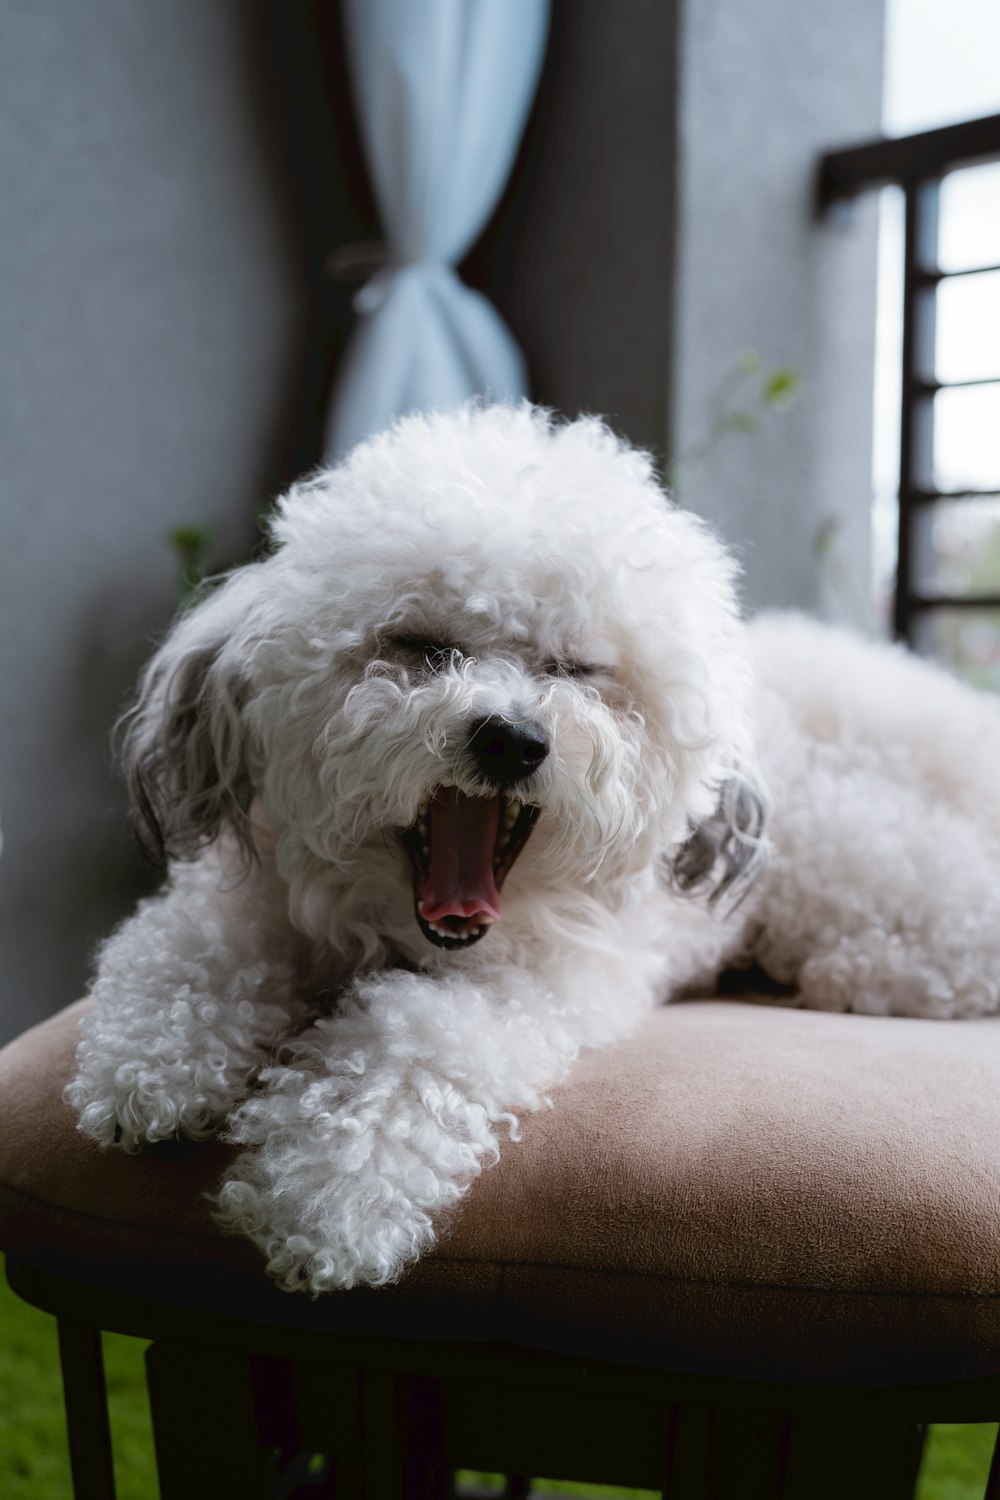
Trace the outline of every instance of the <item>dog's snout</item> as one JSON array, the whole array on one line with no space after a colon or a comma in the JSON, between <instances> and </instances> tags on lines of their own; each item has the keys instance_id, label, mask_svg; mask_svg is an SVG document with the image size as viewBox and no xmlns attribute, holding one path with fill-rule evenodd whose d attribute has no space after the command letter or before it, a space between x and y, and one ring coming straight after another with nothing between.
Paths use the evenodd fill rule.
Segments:
<instances>
[{"instance_id":1,"label":"dog's snout","mask_svg":"<svg viewBox=\"0 0 1000 1500\"><path fill-rule=\"evenodd\" d=\"M470 729L469 745L477 770L493 785L501 787L509 786L533 774L549 754L549 741L541 727L531 719L509 720L496 714L476 721Z\"/></svg>"}]
</instances>

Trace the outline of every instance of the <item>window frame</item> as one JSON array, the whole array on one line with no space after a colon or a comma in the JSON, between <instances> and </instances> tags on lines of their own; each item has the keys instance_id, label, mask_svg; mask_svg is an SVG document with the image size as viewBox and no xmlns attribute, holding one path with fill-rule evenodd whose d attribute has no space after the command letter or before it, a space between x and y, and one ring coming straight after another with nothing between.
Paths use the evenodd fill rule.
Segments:
<instances>
[{"instance_id":1,"label":"window frame","mask_svg":"<svg viewBox=\"0 0 1000 1500\"><path fill-rule=\"evenodd\" d=\"M882 139L822 155L819 165L816 206L823 217L843 212L857 194L896 183L903 191L905 207L901 405L899 436L898 553L893 620L894 636L912 646L919 639L920 627L936 609L1000 609L1000 593L965 595L926 590L920 586L919 552L922 520L939 501L972 503L1000 497L1000 488L940 490L934 481L934 398L939 391L1000 384L1000 370L996 376L958 381L941 381L935 376L937 288L946 280L1000 270L1000 263L944 272L937 258L940 184L950 172L1000 159L1000 114L903 137Z\"/></svg>"}]
</instances>

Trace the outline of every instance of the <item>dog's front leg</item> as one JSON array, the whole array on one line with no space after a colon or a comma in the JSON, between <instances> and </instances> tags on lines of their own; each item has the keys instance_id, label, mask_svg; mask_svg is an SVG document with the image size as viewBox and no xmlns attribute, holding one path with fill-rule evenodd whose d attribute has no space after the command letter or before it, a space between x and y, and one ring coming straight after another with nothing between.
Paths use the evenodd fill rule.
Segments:
<instances>
[{"instance_id":1,"label":"dog's front leg","mask_svg":"<svg viewBox=\"0 0 1000 1500\"><path fill-rule=\"evenodd\" d=\"M301 1025L305 1013L295 941L259 868L238 883L226 875L210 851L196 864L178 869L165 893L146 900L101 949L93 991L94 1005L82 1022L77 1074L63 1096L78 1113L80 1129L100 1144L135 1150L142 1144L183 1135L196 1138L209 1135L243 1095L278 1041Z\"/></svg>"},{"instance_id":2,"label":"dog's front leg","mask_svg":"<svg viewBox=\"0 0 1000 1500\"><path fill-rule=\"evenodd\" d=\"M250 1147L230 1171L218 1197L223 1221L250 1236L266 1255L269 1272L286 1288L318 1291L389 1282L433 1243L435 1216L456 1202L482 1168L498 1156L495 1127L518 1128L511 1110L538 1108L545 1088L562 1077L582 1042L571 1013L528 974L508 970L500 983L489 987L459 976L435 979L398 970L355 980L334 1016L320 1021L282 1052L282 1063L261 1074L266 1089L243 1104L232 1120L232 1138Z\"/></svg>"}]
</instances>

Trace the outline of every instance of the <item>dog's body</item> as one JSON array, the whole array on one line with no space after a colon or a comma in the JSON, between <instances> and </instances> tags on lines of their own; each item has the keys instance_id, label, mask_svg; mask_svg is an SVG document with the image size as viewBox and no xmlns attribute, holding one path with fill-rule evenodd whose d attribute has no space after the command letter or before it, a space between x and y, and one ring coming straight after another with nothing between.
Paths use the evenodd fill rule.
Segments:
<instances>
[{"instance_id":1,"label":"dog's body","mask_svg":"<svg viewBox=\"0 0 1000 1500\"><path fill-rule=\"evenodd\" d=\"M125 742L138 816L148 842L173 859L169 883L105 944L70 1098L88 1135L124 1146L223 1129L246 1146L219 1193L222 1217L257 1240L282 1285L316 1290L387 1281L433 1242L435 1221L497 1152L496 1133L541 1103L581 1049L616 1041L667 995L711 983L726 966L757 964L805 1005L936 1016L1000 1010L1000 795L995 784L1000 708L892 648L868 646L800 619L739 622L731 560L706 528L665 501L646 461L591 419L561 426L526 408L471 408L450 417L412 418L294 490L279 506L272 555L238 572L179 621L149 668Z\"/></svg>"}]
</instances>

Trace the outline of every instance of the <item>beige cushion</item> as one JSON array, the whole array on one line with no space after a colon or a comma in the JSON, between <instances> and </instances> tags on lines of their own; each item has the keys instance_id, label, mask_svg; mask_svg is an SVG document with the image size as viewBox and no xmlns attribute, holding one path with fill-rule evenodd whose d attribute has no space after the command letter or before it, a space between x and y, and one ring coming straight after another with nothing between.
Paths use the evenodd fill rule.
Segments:
<instances>
[{"instance_id":1,"label":"beige cushion","mask_svg":"<svg viewBox=\"0 0 1000 1500\"><path fill-rule=\"evenodd\" d=\"M168 1146L133 1157L99 1150L79 1135L59 1092L72 1071L79 1005L28 1032L0 1053L0 1245L41 1267L135 1296L292 1326L417 1336L515 1340L532 1347L631 1360L673 1370L762 1379L920 1383L964 1379L1000 1372L1000 1020L938 1022L831 1015L727 1001L670 1005L651 1015L634 1041L582 1059L550 1111L525 1119L523 1143L506 1145L500 1165L484 1174L446 1228L439 1248L394 1288L310 1297L281 1293L266 1281L255 1248L219 1231L206 1200L230 1154L221 1144Z\"/></svg>"}]
</instances>

